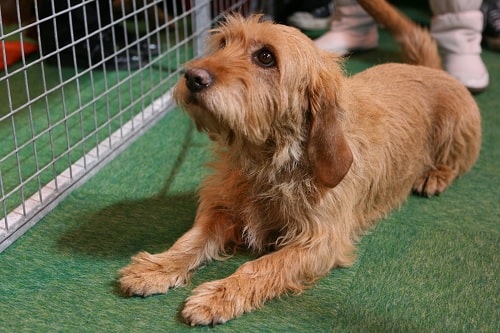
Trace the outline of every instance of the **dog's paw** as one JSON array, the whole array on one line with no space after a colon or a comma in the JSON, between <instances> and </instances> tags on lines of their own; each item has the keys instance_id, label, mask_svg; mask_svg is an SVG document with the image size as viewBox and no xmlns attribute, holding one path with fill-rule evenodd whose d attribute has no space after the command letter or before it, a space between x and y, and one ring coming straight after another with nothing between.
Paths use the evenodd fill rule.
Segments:
<instances>
[{"instance_id":1,"label":"dog's paw","mask_svg":"<svg viewBox=\"0 0 500 333\"><path fill-rule=\"evenodd\" d=\"M165 293L171 288L182 286L187 283L188 273L182 265L177 265L173 262L170 266L164 255L152 255L146 252L142 252L133 257L131 263L119 271L120 277L119 281L121 290L126 294L132 296L147 296L157 294Z\"/></svg>"},{"instance_id":2,"label":"dog's paw","mask_svg":"<svg viewBox=\"0 0 500 333\"><path fill-rule=\"evenodd\" d=\"M188 324L192 326L201 325L211 325L222 324L250 310L245 294L242 290L234 289L235 285L231 286L227 279L204 283L194 290L192 295L188 298L182 311L182 315Z\"/></svg>"},{"instance_id":3,"label":"dog's paw","mask_svg":"<svg viewBox=\"0 0 500 333\"><path fill-rule=\"evenodd\" d=\"M453 170L447 166L443 165L439 165L434 169L428 171L423 175L417 179L413 186L413 191L418 194L429 197L434 195L438 195L446 190L452 182L455 176Z\"/></svg>"}]
</instances>

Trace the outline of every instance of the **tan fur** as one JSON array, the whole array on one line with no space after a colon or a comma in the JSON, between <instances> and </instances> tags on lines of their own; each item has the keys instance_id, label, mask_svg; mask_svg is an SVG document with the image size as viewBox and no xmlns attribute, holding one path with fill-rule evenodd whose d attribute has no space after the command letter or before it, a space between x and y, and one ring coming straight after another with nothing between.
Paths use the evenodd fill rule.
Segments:
<instances>
[{"instance_id":1,"label":"tan fur","mask_svg":"<svg viewBox=\"0 0 500 333\"><path fill-rule=\"evenodd\" d=\"M213 173L204 180L199 193L200 203L193 227L166 252L154 255L144 252L133 257L131 264L121 270L120 286L126 294L145 296L168 291L187 282L191 273L204 262L225 257L228 247L243 245L265 253L260 258L246 263L225 279L205 283L197 287L186 301L182 314L189 324L198 325L222 323L261 306L267 300L288 292L298 293L337 266L350 266L355 258L355 243L368 227L404 202L412 190L428 196L443 192L454 179L470 169L478 157L481 138L479 109L471 95L459 82L440 70L402 64L388 64L377 66L351 77L345 76L338 56L317 49L309 39L294 28L260 21L259 15L244 19L238 16L232 16L211 34L207 56L186 64L186 77L180 80L174 94L178 103L215 142L216 160L213 164ZM268 67L261 65L271 55L262 50L270 51L276 62Z\"/></svg>"}]
</instances>

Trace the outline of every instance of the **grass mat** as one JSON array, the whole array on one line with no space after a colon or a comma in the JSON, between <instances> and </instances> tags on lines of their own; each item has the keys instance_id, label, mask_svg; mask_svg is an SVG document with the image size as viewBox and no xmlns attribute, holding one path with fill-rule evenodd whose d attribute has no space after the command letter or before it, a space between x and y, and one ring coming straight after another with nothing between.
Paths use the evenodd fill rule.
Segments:
<instances>
[{"instance_id":1,"label":"grass mat","mask_svg":"<svg viewBox=\"0 0 500 333\"><path fill-rule=\"evenodd\" d=\"M252 259L252 254L239 253L227 261L212 263L200 269L187 287L173 290L167 294L146 298L125 298L117 291L117 270L128 263L130 256L141 250L155 252L165 250L191 225L196 209L195 189L207 171L203 166L210 156L205 136L196 132L187 117L176 109L84 185L73 193L25 235L0 255L0 332L13 332L333 332L496 332L500 331L499 282L500 191L500 149L498 145L500 129L500 96L500 65L497 54L485 50L483 57L490 71L491 83L487 91L476 97L483 114L484 143L480 160L471 172L456 182L441 196L429 199L411 197L405 206L382 221L361 241L357 262L351 268L334 270L316 285L299 296L285 296L267 303L265 307L216 328L202 327L193 329L183 323L179 313L185 299L193 288L206 281L227 276L245 261ZM352 56L347 65L347 72L354 73L377 63L399 60L399 52L392 39L383 31L378 50Z\"/></svg>"}]
</instances>

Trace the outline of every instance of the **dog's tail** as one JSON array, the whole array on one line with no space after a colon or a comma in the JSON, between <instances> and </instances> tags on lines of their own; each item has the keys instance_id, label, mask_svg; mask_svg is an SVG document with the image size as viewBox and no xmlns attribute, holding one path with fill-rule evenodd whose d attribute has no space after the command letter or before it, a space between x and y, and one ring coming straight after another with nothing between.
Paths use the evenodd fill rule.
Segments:
<instances>
[{"instance_id":1,"label":"dog's tail","mask_svg":"<svg viewBox=\"0 0 500 333\"><path fill-rule=\"evenodd\" d=\"M441 60L436 43L432 37L428 29L421 27L390 4L385 0L358 0L358 3L373 17L376 22L384 27L391 33L401 46L403 51L403 58L406 63L441 69Z\"/></svg>"}]
</instances>

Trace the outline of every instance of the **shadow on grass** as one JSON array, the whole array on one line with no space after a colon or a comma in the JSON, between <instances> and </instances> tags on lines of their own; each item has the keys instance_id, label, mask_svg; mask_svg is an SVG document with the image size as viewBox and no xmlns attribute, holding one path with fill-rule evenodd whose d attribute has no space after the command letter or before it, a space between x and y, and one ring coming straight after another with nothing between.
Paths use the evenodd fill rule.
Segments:
<instances>
[{"instance_id":1,"label":"shadow on grass","mask_svg":"<svg viewBox=\"0 0 500 333\"><path fill-rule=\"evenodd\" d=\"M192 226L197 207L196 193L169 194L169 190L181 167L186 160L188 151L192 145L194 126L190 123L185 135L181 149L176 157L173 167L166 179L161 190L155 196L138 200L126 200L111 204L97 211L78 217L81 222L75 229L65 233L59 240L58 244L61 250L73 253L105 257L129 257L139 251L159 252L167 249L185 232Z\"/></svg>"},{"instance_id":2,"label":"shadow on grass","mask_svg":"<svg viewBox=\"0 0 500 333\"><path fill-rule=\"evenodd\" d=\"M123 201L106 207L98 211L79 218L83 221L80 225L64 234L58 241L58 245L62 250L77 254L106 257L128 257L138 251L144 250L155 252L166 250L178 238L189 229L193 222L196 210L196 200L194 194L184 194L174 196L154 197L136 201Z\"/></svg>"}]
</instances>

